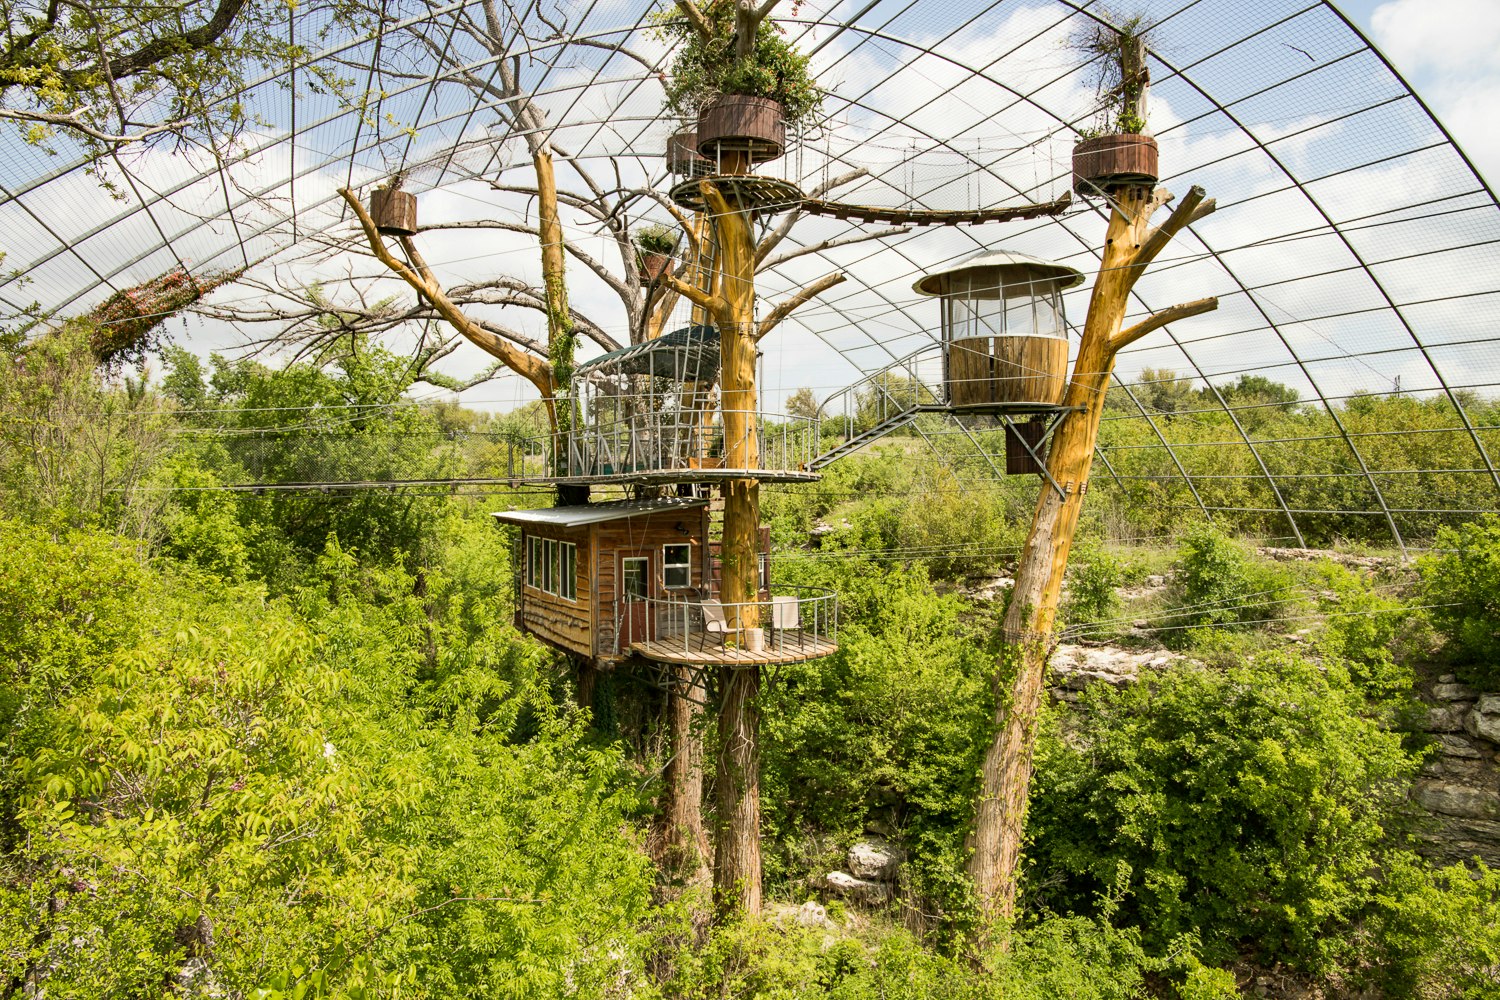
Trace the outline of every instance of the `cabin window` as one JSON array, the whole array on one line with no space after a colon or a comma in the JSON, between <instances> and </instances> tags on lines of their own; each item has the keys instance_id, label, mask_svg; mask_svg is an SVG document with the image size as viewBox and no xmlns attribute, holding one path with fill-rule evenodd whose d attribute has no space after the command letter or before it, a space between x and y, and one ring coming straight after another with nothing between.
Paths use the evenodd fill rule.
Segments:
<instances>
[{"instance_id":1,"label":"cabin window","mask_svg":"<svg viewBox=\"0 0 1500 1000\"><path fill-rule=\"evenodd\" d=\"M570 601L576 600L576 584L577 572L576 545L572 543L561 543L560 548L560 556L561 568L558 595Z\"/></svg>"},{"instance_id":2,"label":"cabin window","mask_svg":"<svg viewBox=\"0 0 1500 1000\"><path fill-rule=\"evenodd\" d=\"M527 536L526 584L535 589L541 589L541 578L542 550L543 540L534 536Z\"/></svg>"},{"instance_id":3,"label":"cabin window","mask_svg":"<svg viewBox=\"0 0 1500 1000\"><path fill-rule=\"evenodd\" d=\"M527 537L525 581L529 587L572 601L577 600L577 557L576 544L534 537Z\"/></svg>"},{"instance_id":4,"label":"cabin window","mask_svg":"<svg viewBox=\"0 0 1500 1000\"><path fill-rule=\"evenodd\" d=\"M665 586L670 589L687 588L691 583L691 546L687 544L668 544L663 546L663 574Z\"/></svg>"}]
</instances>

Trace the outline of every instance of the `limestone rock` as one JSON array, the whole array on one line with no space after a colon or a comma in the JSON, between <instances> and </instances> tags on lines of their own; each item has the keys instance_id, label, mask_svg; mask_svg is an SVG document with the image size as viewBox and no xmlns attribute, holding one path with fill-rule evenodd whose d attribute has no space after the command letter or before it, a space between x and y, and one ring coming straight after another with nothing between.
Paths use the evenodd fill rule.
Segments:
<instances>
[{"instance_id":1,"label":"limestone rock","mask_svg":"<svg viewBox=\"0 0 1500 1000\"><path fill-rule=\"evenodd\" d=\"M853 844L848 853L849 872L857 878L880 882L895 882L901 858L900 851L886 842L878 840L866 840Z\"/></svg>"},{"instance_id":2,"label":"limestone rock","mask_svg":"<svg viewBox=\"0 0 1500 1000\"><path fill-rule=\"evenodd\" d=\"M1480 759L1484 757L1483 753L1477 749L1466 739L1462 737L1444 734L1438 737L1438 742L1442 755L1467 759Z\"/></svg>"},{"instance_id":3,"label":"limestone rock","mask_svg":"<svg viewBox=\"0 0 1500 1000\"><path fill-rule=\"evenodd\" d=\"M1447 816L1479 820L1500 820L1500 790L1438 780L1426 780L1418 782L1414 791L1416 801L1429 811Z\"/></svg>"},{"instance_id":4,"label":"limestone rock","mask_svg":"<svg viewBox=\"0 0 1500 1000\"><path fill-rule=\"evenodd\" d=\"M1471 688L1459 683L1440 683L1434 685L1432 689L1433 697L1440 701L1472 701L1477 695Z\"/></svg>"},{"instance_id":5,"label":"limestone rock","mask_svg":"<svg viewBox=\"0 0 1500 1000\"><path fill-rule=\"evenodd\" d=\"M1500 744L1500 698L1493 696L1485 696L1476 707L1467 712L1463 718L1463 729L1472 736L1490 741L1491 743ZM1485 711L1487 706L1493 706L1491 711Z\"/></svg>"},{"instance_id":6,"label":"limestone rock","mask_svg":"<svg viewBox=\"0 0 1500 1000\"><path fill-rule=\"evenodd\" d=\"M829 872L825 879L826 887L834 894L863 905L877 905L885 903L890 899L892 892L891 885L860 879L841 871Z\"/></svg>"},{"instance_id":7,"label":"limestone rock","mask_svg":"<svg viewBox=\"0 0 1500 1000\"><path fill-rule=\"evenodd\" d=\"M1467 712L1467 705L1462 703L1433 706L1428 706L1427 718L1425 730L1432 733L1456 733L1464 730L1464 719Z\"/></svg>"}]
</instances>

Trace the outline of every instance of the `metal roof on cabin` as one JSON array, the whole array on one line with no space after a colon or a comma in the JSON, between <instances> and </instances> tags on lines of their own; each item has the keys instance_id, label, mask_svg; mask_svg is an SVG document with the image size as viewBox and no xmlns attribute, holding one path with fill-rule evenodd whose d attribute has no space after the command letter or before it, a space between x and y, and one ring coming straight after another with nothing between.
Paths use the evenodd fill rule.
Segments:
<instances>
[{"instance_id":1,"label":"metal roof on cabin","mask_svg":"<svg viewBox=\"0 0 1500 1000\"><path fill-rule=\"evenodd\" d=\"M950 267L931 272L914 283L913 289L921 295L934 296L944 294L946 290L946 279L958 274L989 268L1003 267L1027 271L1038 277L1056 280L1060 289L1069 289L1082 284L1085 279L1083 273L1074 267L1013 250L1000 249L982 251Z\"/></svg>"},{"instance_id":2,"label":"metal roof on cabin","mask_svg":"<svg viewBox=\"0 0 1500 1000\"><path fill-rule=\"evenodd\" d=\"M655 339L607 353L578 366L574 374L581 376L610 370L611 374L649 375L692 381L702 380L701 374L716 370L719 363L719 333L714 326L696 324L673 331Z\"/></svg>"},{"instance_id":3,"label":"metal roof on cabin","mask_svg":"<svg viewBox=\"0 0 1500 1000\"><path fill-rule=\"evenodd\" d=\"M498 521L525 526L576 527L669 511L697 510L707 506L708 500L669 499L620 501L596 504L491 513Z\"/></svg>"}]
</instances>

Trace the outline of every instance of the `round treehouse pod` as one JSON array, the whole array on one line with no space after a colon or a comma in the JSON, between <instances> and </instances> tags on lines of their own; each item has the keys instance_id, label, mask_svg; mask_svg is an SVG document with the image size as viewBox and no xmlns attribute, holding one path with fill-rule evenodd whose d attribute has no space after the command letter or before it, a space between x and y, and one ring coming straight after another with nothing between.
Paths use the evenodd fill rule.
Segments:
<instances>
[{"instance_id":1,"label":"round treehouse pod","mask_svg":"<svg viewBox=\"0 0 1500 1000\"><path fill-rule=\"evenodd\" d=\"M1097 136L1076 142L1072 155L1074 192L1082 196L1108 195L1127 187L1156 185L1159 175L1159 155L1156 140L1148 135L1133 133L1118 133Z\"/></svg>"},{"instance_id":2,"label":"round treehouse pod","mask_svg":"<svg viewBox=\"0 0 1500 1000\"><path fill-rule=\"evenodd\" d=\"M698 152L698 139L696 129L686 129L673 134L668 138L665 155L667 169L672 173L687 177L703 176L712 172L713 164Z\"/></svg>"},{"instance_id":3,"label":"round treehouse pod","mask_svg":"<svg viewBox=\"0 0 1500 1000\"><path fill-rule=\"evenodd\" d=\"M408 192L377 187L372 193L370 203L370 213L380 234L391 236L414 236L417 232L417 218L416 197Z\"/></svg>"},{"instance_id":4,"label":"round treehouse pod","mask_svg":"<svg viewBox=\"0 0 1500 1000\"><path fill-rule=\"evenodd\" d=\"M784 111L780 102L767 98L723 93L700 110L697 126L698 151L714 164L715 173L726 174L744 173L756 164L772 161L784 155L786 141Z\"/></svg>"},{"instance_id":5,"label":"round treehouse pod","mask_svg":"<svg viewBox=\"0 0 1500 1000\"><path fill-rule=\"evenodd\" d=\"M948 405L955 409L997 414L1042 412L1061 406L1067 378L1068 347L1062 292L1083 283L1084 275L1076 269L1015 251L986 251L955 266L926 276L914 284L916 292L941 299L941 326Z\"/></svg>"}]
</instances>

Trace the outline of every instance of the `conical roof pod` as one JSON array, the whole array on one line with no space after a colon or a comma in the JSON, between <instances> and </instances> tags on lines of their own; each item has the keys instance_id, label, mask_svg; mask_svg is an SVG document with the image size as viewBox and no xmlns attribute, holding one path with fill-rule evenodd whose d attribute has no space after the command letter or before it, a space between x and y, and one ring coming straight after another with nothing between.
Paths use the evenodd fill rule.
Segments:
<instances>
[{"instance_id":1,"label":"conical roof pod","mask_svg":"<svg viewBox=\"0 0 1500 1000\"><path fill-rule=\"evenodd\" d=\"M969 275L991 269L998 269L1006 284L1050 279L1056 281L1059 291L1083 284L1085 274L1074 268L1016 251L1000 249L984 251L954 266L928 274L914 284L914 290L920 294L934 297L947 294L953 278L959 275Z\"/></svg>"}]
</instances>

